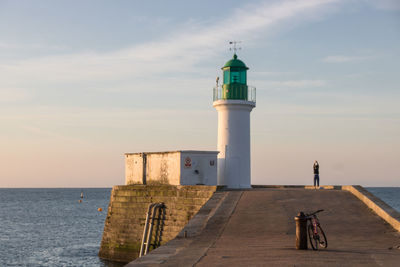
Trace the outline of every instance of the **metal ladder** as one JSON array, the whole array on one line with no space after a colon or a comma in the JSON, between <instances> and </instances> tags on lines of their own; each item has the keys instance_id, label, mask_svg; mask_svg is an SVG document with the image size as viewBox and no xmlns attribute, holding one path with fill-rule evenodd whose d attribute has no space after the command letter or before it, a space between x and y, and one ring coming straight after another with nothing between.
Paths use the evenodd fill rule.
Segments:
<instances>
[{"instance_id":1,"label":"metal ladder","mask_svg":"<svg viewBox=\"0 0 400 267\"><path fill-rule=\"evenodd\" d=\"M148 209L144 228L139 257L146 255L149 251L151 245L153 245L154 248L160 245L163 224L164 216L164 212L165 204L160 202L161 203L153 203L148 206ZM155 239L153 244L151 244L151 239L153 234L153 228L155 219L157 221L157 226Z\"/></svg>"}]
</instances>

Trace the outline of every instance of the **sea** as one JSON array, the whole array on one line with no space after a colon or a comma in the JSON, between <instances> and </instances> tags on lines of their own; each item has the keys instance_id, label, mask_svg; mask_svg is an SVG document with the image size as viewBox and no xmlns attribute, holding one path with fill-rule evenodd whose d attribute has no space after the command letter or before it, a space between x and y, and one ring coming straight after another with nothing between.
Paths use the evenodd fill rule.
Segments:
<instances>
[{"instance_id":1,"label":"sea","mask_svg":"<svg viewBox=\"0 0 400 267\"><path fill-rule=\"evenodd\" d=\"M117 267L124 266L118 263L101 260L98 256L110 196L111 188L60 188L52 189L48 188L42 189L0 189L0 266L52 266L86 266ZM369 187L368 190L400 212L400 187ZM83 192L83 198L80 197Z\"/></svg>"},{"instance_id":2,"label":"sea","mask_svg":"<svg viewBox=\"0 0 400 267\"><path fill-rule=\"evenodd\" d=\"M100 245L111 192L111 188L101 188L67 189L63 188L49 189L0 189L0 266L53 266L87 266L116 267L123 265L101 260L98 255ZM83 198L80 197L83 192Z\"/></svg>"},{"instance_id":3,"label":"sea","mask_svg":"<svg viewBox=\"0 0 400 267\"><path fill-rule=\"evenodd\" d=\"M366 189L376 196L382 200L387 204L399 212L400 212L400 187L366 187Z\"/></svg>"}]
</instances>

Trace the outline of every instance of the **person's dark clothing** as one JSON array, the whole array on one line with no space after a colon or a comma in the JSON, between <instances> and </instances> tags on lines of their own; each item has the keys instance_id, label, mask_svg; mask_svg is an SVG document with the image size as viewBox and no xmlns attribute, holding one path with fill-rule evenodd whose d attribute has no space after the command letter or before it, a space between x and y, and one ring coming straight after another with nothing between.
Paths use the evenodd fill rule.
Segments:
<instances>
[{"instance_id":1,"label":"person's dark clothing","mask_svg":"<svg viewBox=\"0 0 400 267\"><path fill-rule=\"evenodd\" d=\"M314 174L319 174L319 164L314 164L313 169L314 167Z\"/></svg>"},{"instance_id":2,"label":"person's dark clothing","mask_svg":"<svg viewBox=\"0 0 400 267\"><path fill-rule=\"evenodd\" d=\"M314 186L319 186L319 174L314 174Z\"/></svg>"},{"instance_id":3,"label":"person's dark clothing","mask_svg":"<svg viewBox=\"0 0 400 267\"><path fill-rule=\"evenodd\" d=\"M313 165L314 173L314 186L319 186L319 164L315 164Z\"/></svg>"}]
</instances>

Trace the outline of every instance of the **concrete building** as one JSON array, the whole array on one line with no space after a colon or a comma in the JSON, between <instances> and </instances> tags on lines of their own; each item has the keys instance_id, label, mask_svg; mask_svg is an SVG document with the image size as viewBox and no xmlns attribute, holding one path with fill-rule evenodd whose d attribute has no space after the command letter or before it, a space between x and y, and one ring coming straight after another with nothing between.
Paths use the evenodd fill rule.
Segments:
<instances>
[{"instance_id":1,"label":"concrete building","mask_svg":"<svg viewBox=\"0 0 400 267\"><path fill-rule=\"evenodd\" d=\"M166 152L157 152L125 153L125 181L126 185L137 184L157 184L180 185L217 185L217 151L168 151Z\"/></svg>"},{"instance_id":2,"label":"concrete building","mask_svg":"<svg viewBox=\"0 0 400 267\"><path fill-rule=\"evenodd\" d=\"M225 185L229 188L251 188L250 149L250 113L256 104L255 92L255 88L247 85L247 72L248 68L243 61L239 60L235 52L232 59L227 62L222 68L223 72L223 82L222 86L217 85L214 89L214 100L213 105L218 112L218 152L218 185Z\"/></svg>"}]
</instances>

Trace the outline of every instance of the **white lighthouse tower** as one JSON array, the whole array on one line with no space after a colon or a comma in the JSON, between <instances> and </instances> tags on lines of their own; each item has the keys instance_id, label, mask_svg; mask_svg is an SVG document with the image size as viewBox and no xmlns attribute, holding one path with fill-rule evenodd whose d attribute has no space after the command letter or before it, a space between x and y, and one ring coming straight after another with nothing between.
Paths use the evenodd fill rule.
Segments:
<instances>
[{"instance_id":1,"label":"white lighthouse tower","mask_svg":"<svg viewBox=\"0 0 400 267\"><path fill-rule=\"evenodd\" d=\"M223 85L219 87L217 79L217 85L214 89L214 100L213 105L216 109L218 113L218 185L225 185L229 188L251 188L250 143L250 113L256 104L255 92L255 88L247 85L247 72L248 68L243 61L238 59L235 51L233 58L226 63L222 68L223 72Z\"/></svg>"}]
</instances>

